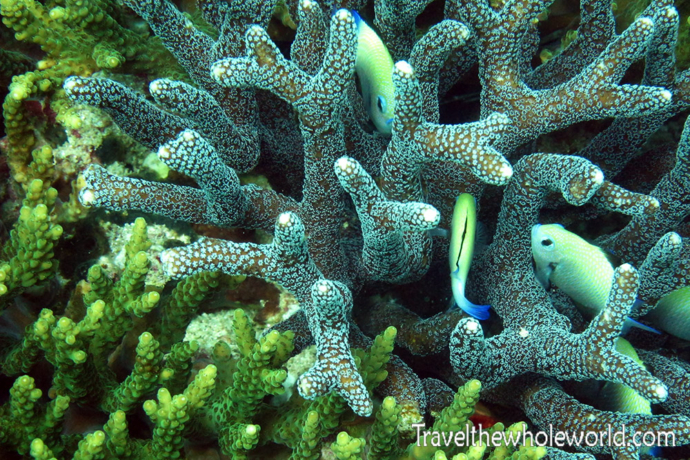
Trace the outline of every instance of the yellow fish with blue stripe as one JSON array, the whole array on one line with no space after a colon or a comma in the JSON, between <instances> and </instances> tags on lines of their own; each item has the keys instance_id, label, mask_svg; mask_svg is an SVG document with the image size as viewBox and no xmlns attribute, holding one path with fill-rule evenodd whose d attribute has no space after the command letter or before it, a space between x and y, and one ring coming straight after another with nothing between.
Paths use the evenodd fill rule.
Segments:
<instances>
[{"instance_id":1,"label":"yellow fish with blue stripe","mask_svg":"<svg viewBox=\"0 0 690 460\"><path fill-rule=\"evenodd\" d=\"M546 289L552 283L564 292L575 301L581 313L590 318L596 316L606 305L613 280L614 268L607 255L603 250L557 224L537 225L531 229L531 247L536 266L536 277ZM632 326L657 333L659 332L627 317L624 328L624 332Z\"/></svg>"},{"instance_id":2,"label":"yellow fish with blue stripe","mask_svg":"<svg viewBox=\"0 0 690 460\"><path fill-rule=\"evenodd\" d=\"M472 260L476 236L476 200L471 194L463 193L456 200L451 226L451 235L449 251L449 261L451 276L451 286L455 305L476 319L484 320L489 318L489 305L475 305L466 298L465 294L466 282Z\"/></svg>"},{"instance_id":3,"label":"yellow fish with blue stripe","mask_svg":"<svg viewBox=\"0 0 690 460\"><path fill-rule=\"evenodd\" d=\"M394 64L391 56L383 42L373 29L361 18L357 12L353 11L353 14L357 28L358 40L355 69L359 79L365 107L370 118L379 132L387 134L391 133L395 107L394 88L392 78Z\"/></svg>"}]
</instances>

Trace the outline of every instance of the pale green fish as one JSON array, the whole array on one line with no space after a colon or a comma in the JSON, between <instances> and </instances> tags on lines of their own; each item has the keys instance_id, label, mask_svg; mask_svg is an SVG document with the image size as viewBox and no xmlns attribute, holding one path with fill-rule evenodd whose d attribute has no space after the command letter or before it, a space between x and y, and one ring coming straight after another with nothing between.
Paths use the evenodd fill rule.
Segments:
<instances>
[{"instance_id":1,"label":"pale green fish","mask_svg":"<svg viewBox=\"0 0 690 460\"><path fill-rule=\"evenodd\" d=\"M489 305L476 305L470 302L465 296L466 282L472 260L476 235L476 202L472 195L463 192L456 200L451 226L451 235L449 251L449 260L451 276L451 285L455 304L468 314L480 320L489 319Z\"/></svg>"},{"instance_id":2,"label":"pale green fish","mask_svg":"<svg viewBox=\"0 0 690 460\"><path fill-rule=\"evenodd\" d=\"M613 279L614 268L607 255L603 250L557 224L537 225L532 228L531 235L532 252L536 265L536 277L546 289L551 282L576 302L580 311L588 318L593 318L606 306ZM658 332L627 317L624 331L632 326L659 333Z\"/></svg>"},{"instance_id":3,"label":"pale green fish","mask_svg":"<svg viewBox=\"0 0 690 460\"><path fill-rule=\"evenodd\" d=\"M622 413L641 414L652 415L651 403L643 397L629 386L620 383L606 382L601 389L598 396L598 409ZM632 345L626 339L619 337L616 341L616 351L631 358L638 364L643 367L645 366ZM639 450L640 454L656 456L656 447L642 447Z\"/></svg>"},{"instance_id":4,"label":"pale green fish","mask_svg":"<svg viewBox=\"0 0 690 460\"><path fill-rule=\"evenodd\" d=\"M644 317L649 319L661 329L671 334L686 340L690 341L690 285L676 290L663 297L649 314Z\"/></svg>"},{"instance_id":5,"label":"pale green fish","mask_svg":"<svg viewBox=\"0 0 690 460\"><path fill-rule=\"evenodd\" d=\"M652 414L651 406L650 402L641 396L634 390L628 386L620 383L606 382L599 393L600 404L599 409L625 413ZM634 348L626 339L619 337L616 341L616 351L631 358L642 367L645 367Z\"/></svg>"},{"instance_id":6,"label":"pale green fish","mask_svg":"<svg viewBox=\"0 0 690 460\"><path fill-rule=\"evenodd\" d=\"M392 76L394 64L391 56L386 47L374 30L366 24L357 12L353 11L358 34L358 41L355 70L359 78L364 103L370 118L380 133L391 134L395 103Z\"/></svg>"}]
</instances>

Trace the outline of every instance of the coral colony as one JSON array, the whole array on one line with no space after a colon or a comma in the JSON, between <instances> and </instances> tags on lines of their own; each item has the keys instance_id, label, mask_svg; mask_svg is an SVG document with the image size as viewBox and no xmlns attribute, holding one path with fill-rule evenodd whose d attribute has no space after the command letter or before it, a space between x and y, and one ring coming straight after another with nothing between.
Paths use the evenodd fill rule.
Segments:
<instances>
[{"instance_id":1,"label":"coral colony","mask_svg":"<svg viewBox=\"0 0 690 460\"><path fill-rule=\"evenodd\" d=\"M0 0L3 23L2 77L10 81L2 111L5 120L3 210L11 217L0 260L0 458L48 459L282 458L303 459L529 459L681 457L690 455L690 279L690 126L677 128L690 104L690 72L676 70L681 15L669 0L651 0L632 21L616 23L611 0L582 0L575 34L555 26L563 43L547 53L545 33L551 0L372 0L197 0L195 4L163 0ZM293 316L279 316L259 334L256 308L223 305L223 295L244 289L253 277L274 283L300 307ZM462 96L457 83L477 79L480 89L476 121L444 124L443 105ZM67 242L105 232L112 246L89 258ZM451 283L472 302L492 306L476 318L452 307ZM109 135L126 147L130 169L102 154ZM597 254L604 276L588 283L591 259L582 247ZM253 281L255 301L271 286ZM203 311L219 319L189 325ZM236 229L254 230L254 237L239 239ZM597 309L584 308L597 289Z\"/></svg>"}]
</instances>

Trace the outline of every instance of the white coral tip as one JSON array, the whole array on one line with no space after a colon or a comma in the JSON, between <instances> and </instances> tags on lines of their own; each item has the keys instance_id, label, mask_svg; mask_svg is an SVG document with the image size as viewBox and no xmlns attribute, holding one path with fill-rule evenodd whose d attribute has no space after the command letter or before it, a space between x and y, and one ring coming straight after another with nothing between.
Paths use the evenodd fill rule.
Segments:
<instances>
[{"instance_id":1,"label":"white coral tip","mask_svg":"<svg viewBox=\"0 0 690 460\"><path fill-rule=\"evenodd\" d=\"M668 390L663 385L659 385L655 390L655 393L660 400L665 400L668 396Z\"/></svg>"},{"instance_id":2,"label":"white coral tip","mask_svg":"<svg viewBox=\"0 0 690 460\"><path fill-rule=\"evenodd\" d=\"M278 221L280 225L287 225L291 222L292 218L291 217L291 213L287 212L284 212L279 215Z\"/></svg>"},{"instance_id":3,"label":"white coral tip","mask_svg":"<svg viewBox=\"0 0 690 460\"><path fill-rule=\"evenodd\" d=\"M601 170L597 168L593 174L592 179L595 184L599 184L603 183L604 179L604 175L602 171Z\"/></svg>"},{"instance_id":4,"label":"white coral tip","mask_svg":"<svg viewBox=\"0 0 690 460\"><path fill-rule=\"evenodd\" d=\"M431 207L429 207L422 212L422 214L424 221L429 223L436 222L439 217L439 214L437 210Z\"/></svg>"},{"instance_id":5,"label":"white coral tip","mask_svg":"<svg viewBox=\"0 0 690 460\"><path fill-rule=\"evenodd\" d=\"M501 177L507 179L511 178L513 174L513 170L512 166L508 163L504 163L501 167L499 171L499 173Z\"/></svg>"},{"instance_id":6,"label":"white coral tip","mask_svg":"<svg viewBox=\"0 0 690 460\"><path fill-rule=\"evenodd\" d=\"M336 163L338 168L343 171L346 171L351 168L352 165L350 159L347 157L342 157L338 159Z\"/></svg>"},{"instance_id":7,"label":"white coral tip","mask_svg":"<svg viewBox=\"0 0 690 460\"><path fill-rule=\"evenodd\" d=\"M77 84L76 79L74 78L70 78L64 83L63 88L67 91L71 91Z\"/></svg>"},{"instance_id":8,"label":"white coral tip","mask_svg":"<svg viewBox=\"0 0 690 460\"><path fill-rule=\"evenodd\" d=\"M82 190L79 196L80 201L82 205L87 206L91 206L95 198L95 196L92 190L88 189L82 189Z\"/></svg>"},{"instance_id":9,"label":"white coral tip","mask_svg":"<svg viewBox=\"0 0 690 460\"><path fill-rule=\"evenodd\" d=\"M479 328L479 324L476 320L470 319L472 320L467 321L464 326L467 332L473 333L476 332Z\"/></svg>"},{"instance_id":10,"label":"white coral tip","mask_svg":"<svg viewBox=\"0 0 690 460\"><path fill-rule=\"evenodd\" d=\"M159 147L158 152L158 157L161 159L169 159L171 156L171 152L169 148L165 145L163 145Z\"/></svg>"},{"instance_id":11,"label":"white coral tip","mask_svg":"<svg viewBox=\"0 0 690 460\"><path fill-rule=\"evenodd\" d=\"M413 71L412 67L408 62L404 61L400 61L395 64L395 66L396 70L400 73L407 76L408 75L412 75Z\"/></svg>"}]
</instances>

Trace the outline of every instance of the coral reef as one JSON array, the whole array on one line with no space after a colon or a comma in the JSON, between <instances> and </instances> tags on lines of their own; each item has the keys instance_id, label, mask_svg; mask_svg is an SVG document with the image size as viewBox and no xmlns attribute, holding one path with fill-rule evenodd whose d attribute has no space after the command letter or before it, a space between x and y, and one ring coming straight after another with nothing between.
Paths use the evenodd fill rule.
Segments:
<instances>
[{"instance_id":1,"label":"coral reef","mask_svg":"<svg viewBox=\"0 0 690 460\"><path fill-rule=\"evenodd\" d=\"M69 126L68 105L61 87L65 78L71 75L89 76L101 70L116 71L125 67L128 73L140 72L159 73L168 64L170 73L175 73L180 78L183 74L157 40L131 30L128 26L121 7L111 0L96 0L85 2L77 0L40 2L32 0L3 0L0 6L3 24L14 32L15 39L20 42L28 42L41 48L43 58L34 64L28 56L23 60L6 61L16 63L8 94L3 103L3 115L8 141L7 149L8 163L12 168L14 177L18 182L26 182L26 168L32 149L45 141L36 122L37 117L44 124L54 123L56 118ZM32 66L25 65L26 61L32 62Z\"/></svg>"},{"instance_id":2,"label":"coral reef","mask_svg":"<svg viewBox=\"0 0 690 460\"><path fill-rule=\"evenodd\" d=\"M32 73L28 62L9 52L2 73L14 74L4 106L7 139L2 144L11 178L5 209L21 206L15 226L4 240L0 275L0 368L8 380L9 399L0 408L0 453L45 458L195 458L206 445L229 458L445 459L592 458L594 454L633 459L651 454L669 457L687 455L690 433L689 297L690 121L681 130L679 118L690 107L690 71L675 68L680 16L670 0L653 0L618 33L611 0L581 0L577 31L547 36L549 11L566 8L549 0L448 0L444 2L399 0L197 0L195 6L167 1L1 0L3 21L19 40L39 44L44 56ZM607 250L615 267L606 307L588 322L565 293L536 279L532 258L531 228L545 222L563 223ZM485 323L446 306L451 299L447 255L453 203L461 192L475 197L487 239L473 259L466 294L472 301L493 307ZM353 10L375 27L396 62L386 84L395 88L391 135L374 130L355 75L358 41ZM250 320L251 301L268 310L261 285L231 314L187 328L197 314L228 307L229 291L241 291L251 277L266 280L294 296L300 310L289 317L264 312ZM38 95L48 95L59 117L46 122L67 127L67 149L43 138L44 128L26 110ZM55 250L89 230L110 241L110 249L91 256ZM127 167L103 153L110 128L109 116L133 159ZM603 397L622 390L640 403L615 412ZM622 346L625 319L633 318L664 332L631 331ZM572 442L541 442L539 435L555 431ZM77 259L81 267L62 272L58 261ZM486 436L450 442L479 427ZM151 36L141 32L135 14L149 25ZM488 406L480 418L474 414L481 398Z\"/></svg>"},{"instance_id":3,"label":"coral reef","mask_svg":"<svg viewBox=\"0 0 690 460\"><path fill-rule=\"evenodd\" d=\"M7 241L2 248L3 261L0 265L0 313L3 309L3 304L7 301L28 288L47 279L55 274L57 269L57 263L54 259L54 247L56 242L61 236L63 231L61 226L55 223L56 217L54 211L54 207L57 196L56 190L52 188L46 188L46 184L39 179L35 179L27 186L27 194L22 203L18 220Z\"/></svg>"}]
</instances>

